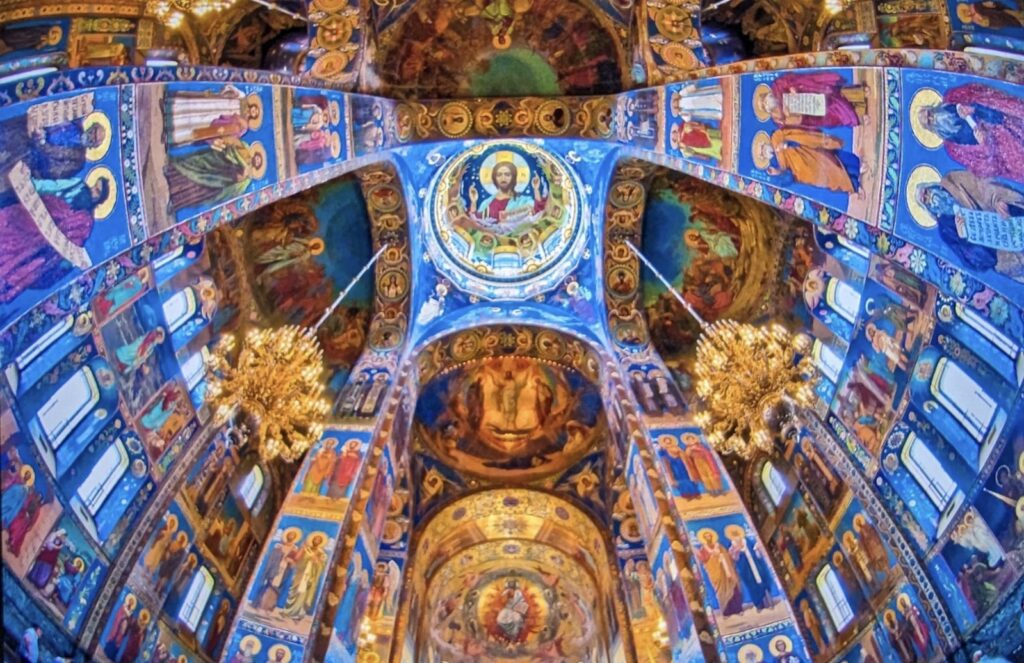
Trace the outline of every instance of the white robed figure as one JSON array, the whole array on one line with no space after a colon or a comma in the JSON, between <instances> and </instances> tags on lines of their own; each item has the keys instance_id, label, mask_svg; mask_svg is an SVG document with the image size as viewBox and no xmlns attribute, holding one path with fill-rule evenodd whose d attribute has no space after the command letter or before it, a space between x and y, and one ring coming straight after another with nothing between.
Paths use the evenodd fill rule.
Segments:
<instances>
[{"instance_id":1,"label":"white robed figure","mask_svg":"<svg viewBox=\"0 0 1024 663\"><path fill-rule=\"evenodd\" d=\"M232 85L227 85L221 90L200 91L186 90L168 91L164 100L165 136L168 146L182 145L230 137L239 138L248 131L258 129L262 123L263 105L257 93L248 95Z\"/></svg>"},{"instance_id":2,"label":"white robed figure","mask_svg":"<svg viewBox=\"0 0 1024 663\"><path fill-rule=\"evenodd\" d=\"M529 610L529 604L526 599L516 580L512 579L506 582L506 588L502 593L504 603L496 618L496 623L509 640L517 640L525 624L527 614Z\"/></svg>"},{"instance_id":3,"label":"white robed figure","mask_svg":"<svg viewBox=\"0 0 1024 663\"><path fill-rule=\"evenodd\" d=\"M716 84L698 89L697 84L688 84L672 94L672 108L675 115L688 122L699 120L723 121L723 93L721 85Z\"/></svg>"}]
</instances>

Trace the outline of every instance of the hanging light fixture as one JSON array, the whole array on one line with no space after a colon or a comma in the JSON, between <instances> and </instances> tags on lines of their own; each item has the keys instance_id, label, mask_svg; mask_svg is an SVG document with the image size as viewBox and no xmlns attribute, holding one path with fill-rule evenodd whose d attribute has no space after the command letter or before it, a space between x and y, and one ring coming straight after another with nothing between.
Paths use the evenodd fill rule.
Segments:
<instances>
[{"instance_id":1,"label":"hanging light fixture","mask_svg":"<svg viewBox=\"0 0 1024 663\"><path fill-rule=\"evenodd\" d=\"M323 397L323 354L316 333L356 283L385 250L386 244L374 255L311 328L290 325L272 329L252 329L245 336L240 350L236 353L236 341L233 335L225 334L211 352L207 365L210 370L208 381L208 401L219 423L227 422L237 411L251 431L250 438L258 442L260 457L265 461L279 457L292 463L322 436L324 419L330 410L330 405Z\"/></svg>"},{"instance_id":2,"label":"hanging light fixture","mask_svg":"<svg viewBox=\"0 0 1024 663\"><path fill-rule=\"evenodd\" d=\"M632 243L627 241L628 246L654 274L701 327L701 335L698 340L694 370L696 391L705 408L694 417L713 447L721 453L736 455L748 460L758 452L771 453L773 434L792 415L795 406L808 407L813 403L815 370L809 354L810 340L806 335L791 333L780 325L759 326L728 320L707 323Z\"/></svg>"},{"instance_id":3,"label":"hanging light fixture","mask_svg":"<svg viewBox=\"0 0 1024 663\"><path fill-rule=\"evenodd\" d=\"M212 14L225 11L235 5L238 0L154 0L152 7L154 12L158 19L171 29L176 29L180 27L186 16L190 14L200 19ZM308 22L308 18L302 15L279 6L268 0L251 0L254 2L274 11L285 14L296 20Z\"/></svg>"}]
</instances>

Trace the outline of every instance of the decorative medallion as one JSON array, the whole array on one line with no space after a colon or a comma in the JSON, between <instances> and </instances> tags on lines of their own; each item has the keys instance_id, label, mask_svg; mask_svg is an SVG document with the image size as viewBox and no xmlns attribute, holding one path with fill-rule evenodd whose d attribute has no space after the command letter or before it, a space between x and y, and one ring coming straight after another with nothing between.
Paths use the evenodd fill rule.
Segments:
<instances>
[{"instance_id":1,"label":"decorative medallion","mask_svg":"<svg viewBox=\"0 0 1024 663\"><path fill-rule=\"evenodd\" d=\"M535 295L553 287L575 267L584 248L587 216L581 184L575 172L557 156L536 145L517 141L502 141L475 146L454 157L439 173L432 187L431 216L427 238L428 250L437 267L462 289L487 299L523 298Z\"/></svg>"}]
</instances>

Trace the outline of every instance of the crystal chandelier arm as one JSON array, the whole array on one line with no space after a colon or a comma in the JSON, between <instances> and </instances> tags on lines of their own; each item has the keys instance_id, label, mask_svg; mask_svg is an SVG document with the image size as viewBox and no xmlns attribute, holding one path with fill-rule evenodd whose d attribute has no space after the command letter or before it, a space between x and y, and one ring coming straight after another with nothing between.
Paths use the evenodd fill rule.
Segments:
<instances>
[{"instance_id":1,"label":"crystal chandelier arm","mask_svg":"<svg viewBox=\"0 0 1024 663\"><path fill-rule=\"evenodd\" d=\"M377 260L382 253L388 248L389 244L384 244L370 260L362 268L359 272L342 291L331 305L326 309L321 317L312 328L313 331L318 330L324 323L359 280Z\"/></svg>"},{"instance_id":2,"label":"crystal chandelier arm","mask_svg":"<svg viewBox=\"0 0 1024 663\"><path fill-rule=\"evenodd\" d=\"M630 240L625 240L626 244L674 297L698 323L702 330L707 328L708 324L671 284L660 272L635 246Z\"/></svg>"}]
</instances>

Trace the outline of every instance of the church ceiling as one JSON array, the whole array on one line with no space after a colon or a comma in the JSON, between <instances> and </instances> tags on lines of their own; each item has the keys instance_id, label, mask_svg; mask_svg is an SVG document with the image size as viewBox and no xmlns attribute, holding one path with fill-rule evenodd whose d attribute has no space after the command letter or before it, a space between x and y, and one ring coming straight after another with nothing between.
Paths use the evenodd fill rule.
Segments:
<instances>
[{"instance_id":1,"label":"church ceiling","mask_svg":"<svg viewBox=\"0 0 1024 663\"><path fill-rule=\"evenodd\" d=\"M561 158L539 146L523 142L478 143L447 162L436 178L426 212L431 226L425 232L428 250L435 266L461 289L485 298L520 298L538 293L570 272L578 261L588 234L586 197L578 175Z\"/></svg>"},{"instance_id":2,"label":"church ceiling","mask_svg":"<svg viewBox=\"0 0 1024 663\"><path fill-rule=\"evenodd\" d=\"M525 95L601 94L622 90L624 77L623 28L615 26L602 11L581 0L422 0L380 33L376 58L378 74L385 94L408 98L443 98Z\"/></svg>"},{"instance_id":3,"label":"church ceiling","mask_svg":"<svg viewBox=\"0 0 1024 663\"><path fill-rule=\"evenodd\" d=\"M600 393L595 385L573 369L551 362L512 356L478 360L441 374L422 389L417 406L417 430L426 447L438 458L467 474L485 479L508 481L524 481L561 472L580 459L592 446L605 440Z\"/></svg>"},{"instance_id":4,"label":"church ceiling","mask_svg":"<svg viewBox=\"0 0 1024 663\"><path fill-rule=\"evenodd\" d=\"M757 321L771 317L798 318L803 308L799 295L803 277L813 264L814 244L812 226L787 216L762 203L676 172L660 171L651 181L644 213L642 251L706 322L724 319ZM701 329L662 283L646 273L642 281L643 303L653 344L669 366L677 369L691 352Z\"/></svg>"}]
</instances>

